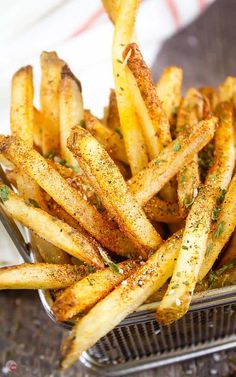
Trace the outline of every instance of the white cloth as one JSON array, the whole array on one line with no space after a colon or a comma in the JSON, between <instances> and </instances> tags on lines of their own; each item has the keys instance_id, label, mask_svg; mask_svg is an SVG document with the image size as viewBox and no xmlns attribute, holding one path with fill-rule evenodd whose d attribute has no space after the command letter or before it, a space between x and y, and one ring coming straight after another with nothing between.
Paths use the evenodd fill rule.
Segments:
<instances>
[{"instance_id":1,"label":"white cloth","mask_svg":"<svg viewBox=\"0 0 236 377\"><path fill-rule=\"evenodd\" d=\"M0 66L0 133L9 133L9 117L11 78L15 71L22 66L30 64L34 66L35 95L35 103L38 104L40 76L39 56L42 50L56 50L60 57L65 60L82 83L84 103L86 107L91 109L96 115L100 116L108 100L109 90L113 85L111 61L111 52L113 32L113 26L105 13L100 0L42 0L38 1L24 0L0 0L1 13L0 30L0 49L1 53ZM136 30L141 49L148 64L151 65L164 40L172 35L180 28L189 23L214 0L142 0L138 16ZM5 263L14 261L16 253L6 240L1 227L0 228L0 248L1 252L0 261Z\"/></svg>"}]
</instances>

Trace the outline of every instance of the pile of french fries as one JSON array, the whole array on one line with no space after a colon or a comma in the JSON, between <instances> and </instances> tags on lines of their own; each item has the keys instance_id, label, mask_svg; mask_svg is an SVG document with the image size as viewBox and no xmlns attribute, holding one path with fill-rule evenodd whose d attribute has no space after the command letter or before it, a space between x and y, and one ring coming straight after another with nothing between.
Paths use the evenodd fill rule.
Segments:
<instances>
[{"instance_id":1,"label":"pile of french fries","mask_svg":"<svg viewBox=\"0 0 236 377\"><path fill-rule=\"evenodd\" d=\"M102 119L98 119L88 110L84 109L80 82L55 52L42 52L41 60L40 110L33 105L34 94L32 66L26 66L14 74L12 81L11 114L11 136L0 136L0 158L9 180L16 191L0 182L1 204L9 215L31 230L32 244L36 245L41 255L42 263L20 265L0 269L0 289L51 289L55 300L52 309L58 321L74 321L73 330L62 348L62 367L67 368L84 352L150 298L160 301L157 311L157 320L163 324L169 324L183 316L189 308L194 292L236 283L236 250L235 246L236 204L235 141L236 78L230 77L216 89L208 87L198 89L190 88L183 99L181 91L183 73L179 67L168 67L155 85L137 43L134 29L139 0L112 1L102 0L114 27L114 35L112 55L115 89L111 91L108 106Z\"/></svg>"}]
</instances>

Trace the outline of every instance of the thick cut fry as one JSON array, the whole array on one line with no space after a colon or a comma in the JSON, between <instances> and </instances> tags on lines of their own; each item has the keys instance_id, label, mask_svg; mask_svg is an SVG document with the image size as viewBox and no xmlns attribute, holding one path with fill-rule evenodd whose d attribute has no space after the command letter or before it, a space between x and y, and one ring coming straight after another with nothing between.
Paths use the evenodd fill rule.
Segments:
<instances>
[{"instance_id":1,"label":"thick cut fry","mask_svg":"<svg viewBox=\"0 0 236 377\"><path fill-rule=\"evenodd\" d=\"M137 44L133 43L127 46L124 51L123 57L134 77L147 110L148 116L150 120L147 125L145 121L140 123L143 127L143 132L150 156L151 159L156 158L161 149L166 146L171 142L170 125L167 116L162 108L161 103L157 95L156 89L153 82L150 71L143 59L142 55L138 48ZM135 111L139 111L137 107Z\"/></svg>"},{"instance_id":2,"label":"thick cut fry","mask_svg":"<svg viewBox=\"0 0 236 377\"><path fill-rule=\"evenodd\" d=\"M41 70L42 74L41 81L40 96L41 110L43 114L45 121L43 124L42 132L42 143L43 141L42 150L44 155L53 152L58 154L60 150L59 120L59 86L61 75L61 70L64 64L63 60L60 60L55 52L43 52L41 55Z\"/></svg>"},{"instance_id":3,"label":"thick cut fry","mask_svg":"<svg viewBox=\"0 0 236 377\"><path fill-rule=\"evenodd\" d=\"M236 259L236 231L234 231L227 247L223 254L223 255L220 259L219 267L221 267L225 265L226 264L230 263L234 260Z\"/></svg>"},{"instance_id":4,"label":"thick cut fry","mask_svg":"<svg viewBox=\"0 0 236 377\"><path fill-rule=\"evenodd\" d=\"M222 104L219 110L221 115L219 127L216 132L215 141L215 154L216 152L215 162L207 177L205 186L201 189L193 204L186 221L186 225L183 237L179 256L167 291L157 311L157 318L161 323L168 324L182 317L188 310L198 277L203 260L203 269L206 265L204 258L207 247L207 240L210 230L212 217L214 217L214 208L217 203L217 199L222 190L227 189L233 173L234 167L235 156L233 136L233 130L232 113L231 114L231 123L222 114L226 116L225 112L228 111L228 104Z\"/></svg>"},{"instance_id":5,"label":"thick cut fry","mask_svg":"<svg viewBox=\"0 0 236 377\"><path fill-rule=\"evenodd\" d=\"M118 132L119 132L120 128L120 121L117 103L116 93L114 89L111 89L109 98L109 102L107 118L107 126L112 129L113 129Z\"/></svg>"},{"instance_id":6,"label":"thick cut fry","mask_svg":"<svg viewBox=\"0 0 236 377\"><path fill-rule=\"evenodd\" d=\"M64 65L62 69L61 76L60 88L59 93L59 108L60 130L61 157L71 165L77 166L77 162L74 158L72 154L67 147L67 140L70 134L72 127L79 125L84 125L84 117L83 102L81 92L81 84L71 72L67 65Z\"/></svg>"},{"instance_id":7,"label":"thick cut fry","mask_svg":"<svg viewBox=\"0 0 236 377\"><path fill-rule=\"evenodd\" d=\"M34 143L40 150L41 152L42 148L42 136L44 119L43 114L38 110L34 107L33 118L33 139Z\"/></svg>"},{"instance_id":8,"label":"thick cut fry","mask_svg":"<svg viewBox=\"0 0 236 377\"><path fill-rule=\"evenodd\" d=\"M219 95L217 91L212 87L203 87L199 89L199 91L204 97L208 98L210 106L210 110L213 112L214 111L216 107L219 102Z\"/></svg>"},{"instance_id":9,"label":"thick cut fry","mask_svg":"<svg viewBox=\"0 0 236 377\"><path fill-rule=\"evenodd\" d=\"M174 223L178 223L182 218L179 212L179 208L177 204L164 201L154 196L153 198L148 201L144 207L144 210L148 218L155 221L160 222L169 223L173 224Z\"/></svg>"},{"instance_id":10,"label":"thick cut fry","mask_svg":"<svg viewBox=\"0 0 236 377\"><path fill-rule=\"evenodd\" d=\"M67 368L85 351L95 344L100 338L104 336L123 320L126 316L134 311L152 294L161 287L170 276L172 272L181 242L181 232L173 236L160 247L148 260L144 265L138 268L136 272L127 279L127 284L121 284L112 292L99 302L80 320L76 324L69 339L65 342L64 357L61 364L63 368ZM110 311L112 307L112 316Z\"/></svg>"},{"instance_id":11,"label":"thick cut fry","mask_svg":"<svg viewBox=\"0 0 236 377\"><path fill-rule=\"evenodd\" d=\"M131 242L116 228L112 225L93 207L85 200L79 192L75 189L64 179L60 175L40 154L26 145L23 141L16 137L6 137L0 136L0 153L7 155L9 159L24 170L24 172L32 177L55 201L80 223L83 228L95 238L104 246L117 253L123 255L135 254L135 248Z\"/></svg>"},{"instance_id":12,"label":"thick cut fry","mask_svg":"<svg viewBox=\"0 0 236 377\"><path fill-rule=\"evenodd\" d=\"M31 232L31 237L30 242L32 246L32 250L33 249L37 250L43 262L45 262L51 264L72 264L71 261L71 256L64 251L64 250L60 249L51 243L38 236L35 232Z\"/></svg>"},{"instance_id":13,"label":"thick cut fry","mask_svg":"<svg viewBox=\"0 0 236 377\"><path fill-rule=\"evenodd\" d=\"M197 153L189 163L181 169L177 176L178 188L177 190L180 209L183 215L188 213L188 211L197 195L198 189L200 182L199 172L198 167L198 158ZM204 98L196 89L190 88L187 93L185 97L182 102L178 113L176 129L177 135L181 132L186 131L191 132L193 129L198 127L199 121L203 120L204 112Z\"/></svg>"},{"instance_id":14,"label":"thick cut fry","mask_svg":"<svg viewBox=\"0 0 236 377\"><path fill-rule=\"evenodd\" d=\"M11 106L11 130L13 135L17 135L31 145L33 144L33 98L34 92L33 87L32 66L26 66L15 73L12 80Z\"/></svg>"},{"instance_id":15,"label":"thick cut fry","mask_svg":"<svg viewBox=\"0 0 236 377\"><path fill-rule=\"evenodd\" d=\"M80 165L87 175L93 185L95 190L101 199L103 204L114 217L122 230L137 246L140 250L140 256L145 257L147 251L156 249L161 242L161 238L147 219L145 215L128 190L125 182L119 170L108 154L91 134L87 131L78 127L73 130L68 141L68 147L78 159Z\"/></svg>"},{"instance_id":16,"label":"thick cut fry","mask_svg":"<svg viewBox=\"0 0 236 377\"><path fill-rule=\"evenodd\" d=\"M126 149L127 156L130 166L133 175L137 173L147 165L148 159L144 140L133 105L131 92L128 84L125 64L123 62L123 57L122 55L124 47L130 42L134 31L134 26L137 8L139 4L139 0L121 0L119 10L116 18L116 22L113 43L112 59L113 63L113 72L116 90L117 101L122 132Z\"/></svg>"},{"instance_id":17,"label":"thick cut fry","mask_svg":"<svg viewBox=\"0 0 236 377\"><path fill-rule=\"evenodd\" d=\"M236 92L236 77L228 76L230 77L227 77L224 83L220 85L219 86L219 101L221 102L225 101L229 101L233 100L234 95Z\"/></svg>"},{"instance_id":18,"label":"thick cut fry","mask_svg":"<svg viewBox=\"0 0 236 377\"><path fill-rule=\"evenodd\" d=\"M177 110L180 104L181 98L181 93L183 76L183 72L181 68L173 66L166 68L159 79L156 86L157 94L161 101L163 110L167 116L170 123L173 123L176 115Z\"/></svg>"},{"instance_id":19,"label":"thick cut fry","mask_svg":"<svg viewBox=\"0 0 236 377\"><path fill-rule=\"evenodd\" d=\"M124 145L122 133L120 129L115 129L113 130L105 126L95 117L87 110L85 112L85 116L86 128L103 146L113 159L123 162L127 164L128 162Z\"/></svg>"},{"instance_id":20,"label":"thick cut fry","mask_svg":"<svg viewBox=\"0 0 236 377\"><path fill-rule=\"evenodd\" d=\"M198 280L202 280L207 274L209 272L224 246L228 241L236 226L236 176L234 176L227 192L225 198L218 216L217 222L213 229L208 238L208 244L205 257L204 259L199 273Z\"/></svg>"},{"instance_id":21,"label":"thick cut fry","mask_svg":"<svg viewBox=\"0 0 236 377\"><path fill-rule=\"evenodd\" d=\"M83 261L88 264L91 264L99 268L103 268L103 263L97 245L90 242L81 234L62 221L53 217L39 208L35 208L34 204L31 205L26 203L22 198L15 194L6 186L0 183L0 187L7 192L7 196L2 204L9 214L16 220L37 233L38 235L52 243L56 246L66 251L70 254Z\"/></svg>"},{"instance_id":22,"label":"thick cut fry","mask_svg":"<svg viewBox=\"0 0 236 377\"><path fill-rule=\"evenodd\" d=\"M26 263L20 265L0 268L0 289L58 289L67 287L73 284L86 276L86 271L83 267L79 267L70 265L52 264L44 263L26 264Z\"/></svg>"},{"instance_id":23,"label":"thick cut fry","mask_svg":"<svg viewBox=\"0 0 236 377\"><path fill-rule=\"evenodd\" d=\"M95 305L99 301L105 297L110 292L124 280L130 276L134 272L138 265L133 261L126 261L116 265L115 265L89 275L80 281L80 284L75 284L63 292L55 302L52 308L54 314L59 321L64 321L69 319L78 314L85 313Z\"/></svg>"},{"instance_id":24,"label":"thick cut fry","mask_svg":"<svg viewBox=\"0 0 236 377\"><path fill-rule=\"evenodd\" d=\"M214 134L216 123L217 125L217 118L213 117L208 120L200 122L197 129L194 129L190 135L182 134L169 146L164 148L157 159L153 160L148 164L147 168L143 170L135 176L129 181L129 187L139 204L143 205L162 189L161 188L180 170L180 168L192 159L193 155L204 147L212 138Z\"/></svg>"}]
</instances>

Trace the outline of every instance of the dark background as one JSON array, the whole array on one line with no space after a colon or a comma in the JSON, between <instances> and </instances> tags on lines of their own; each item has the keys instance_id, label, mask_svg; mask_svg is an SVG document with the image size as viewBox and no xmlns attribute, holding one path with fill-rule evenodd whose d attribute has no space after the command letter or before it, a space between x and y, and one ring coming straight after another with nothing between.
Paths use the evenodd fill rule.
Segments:
<instances>
[{"instance_id":1,"label":"dark background","mask_svg":"<svg viewBox=\"0 0 236 377\"><path fill-rule=\"evenodd\" d=\"M215 85L224 80L227 75L236 75L236 0L217 0L201 17L166 42L157 56L152 70L155 82L166 66L175 65L182 67L184 71L184 89L192 86ZM37 293L28 291L22 292L0 292L0 377L2 368L8 360L15 360L18 370L10 375L17 377L57 377L61 376L74 377L91 376L78 363L66 373L60 374L57 370L59 355L59 348L64 331L51 322L44 312L40 304ZM140 377L177 377L190 376L194 377L225 376L231 376L236 365L236 349L202 358L140 374Z\"/></svg>"}]
</instances>

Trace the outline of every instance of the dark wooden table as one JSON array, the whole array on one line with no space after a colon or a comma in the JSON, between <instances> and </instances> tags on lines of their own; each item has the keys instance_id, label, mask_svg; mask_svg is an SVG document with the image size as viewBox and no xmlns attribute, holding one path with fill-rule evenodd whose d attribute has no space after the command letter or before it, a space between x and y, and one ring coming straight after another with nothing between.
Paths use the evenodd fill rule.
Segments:
<instances>
[{"instance_id":1,"label":"dark wooden table","mask_svg":"<svg viewBox=\"0 0 236 377\"><path fill-rule=\"evenodd\" d=\"M172 65L182 66L184 70L184 88L191 86L213 85L223 81L226 75L236 75L236 30L235 26L236 14L236 0L218 0L200 18L166 42L157 56L153 69L154 78L157 79L165 66ZM91 376L79 363L63 374L58 371L59 349L64 330L53 324L45 314L40 304L37 293L28 291L18 292L2 292L0 296L0 376L4 375L1 369L8 360L15 360L18 370L10 375L21 377L60 377L64 376L69 377ZM140 374L140 377L178 377L191 376L195 377L224 376L231 376L236 365L236 350L218 353L214 355L190 361Z\"/></svg>"}]
</instances>

